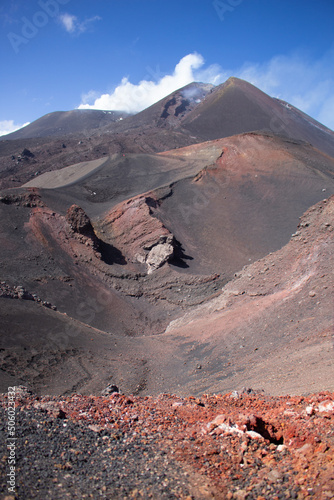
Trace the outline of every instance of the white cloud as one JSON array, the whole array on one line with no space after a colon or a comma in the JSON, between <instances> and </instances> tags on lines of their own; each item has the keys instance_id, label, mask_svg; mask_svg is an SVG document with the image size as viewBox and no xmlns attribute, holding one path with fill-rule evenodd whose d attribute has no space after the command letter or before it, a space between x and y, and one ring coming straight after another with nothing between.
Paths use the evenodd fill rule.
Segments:
<instances>
[{"instance_id":1,"label":"white cloud","mask_svg":"<svg viewBox=\"0 0 334 500\"><path fill-rule=\"evenodd\" d=\"M96 21L101 20L101 17L97 16L87 19L81 22L78 20L77 16L67 13L59 15L59 20L62 25L68 33L78 35L88 30L91 24Z\"/></svg>"},{"instance_id":2,"label":"white cloud","mask_svg":"<svg viewBox=\"0 0 334 500\"><path fill-rule=\"evenodd\" d=\"M6 135L17 130L18 130L27 125L31 122L27 122L21 125L17 124L15 124L13 120L2 120L4 121L0 121L0 137L4 135Z\"/></svg>"},{"instance_id":3,"label":"white cloud","mask_svg":"<svg viewBox=\"0 0 334 500\"><path fill-rule=\"evenodd\" d=\"M148 107L172 92L190 83L195 80L194 71L199 68L205 63L203 57L197 53L193 53L183 57L175 67L173 74L160 77L157 82L150 80L142 80L136 85L131 83L126 76L111 94L103 94L96 98L92 104L87 104L87 97L94 95L94 90L83 96L83 102L80 104L79 109L92 109L115 110L126 111L130 113L138 112ZM150 72L152 76L152 70Z\"/></svg>"},{"instance_id":4,"label":"white cloud","mask_svg":"<svg viewBox=\"0 0 334 500\"><path fill-rule=\"evenodd\" d=\"M196 81L206 83L210 83L214 85L218 85L224 82L231 76L235 76L233 73L223 70L219 64L213 64L208 67L201 69L195 73Z\"/></svg>"},{"instance_id":5,"label":"white cloud","mask_svg":"<svg viewBox=\"0 0 334 500\"><path fill-rule=\"evenodd\" d=\"M330 50L319 59L314 60L302 53L296 53L288 55L279 55L262 64L249 62L240 67L230 68L223 68L217 63L205 68L203 57L197 53L190 54L182 58L171 75L161 75L160 71L156 72L149 70L150 76L136 84L132 84L126 76L121 82L113 92L99 95L93 90L83 96L79 109L97 109L126 111L132 113L139 112L177 89L194 81L200 81L217 85L227 80L231 75L247 80L271 96L280 98L292 104L330 128L334 130L334 50ZM151 80L156 76L155 81Z\"/></svg>"},{"instance_id":6,"label":"white cloud","mask_svg":"<svg viewBox=\"0 0 334 500\"><path fill-rule=\"evenodd\" d=\"M60 21L66 30L67 32L72 33L75 31L75 27L77 22L77 18L76 16L66 13L59 16Z\"/></svg>"}]
</instances>

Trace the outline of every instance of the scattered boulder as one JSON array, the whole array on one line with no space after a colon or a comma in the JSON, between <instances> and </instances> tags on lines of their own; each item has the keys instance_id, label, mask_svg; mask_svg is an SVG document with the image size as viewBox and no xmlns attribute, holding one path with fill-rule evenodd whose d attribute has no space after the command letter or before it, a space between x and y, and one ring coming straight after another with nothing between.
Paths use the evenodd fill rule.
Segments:
<instances>
[{"instance_id":1,"label":"scattered boulder","mask_svg":"<svg viewBox=\"0 0 334 500\"><path fill-rule=\"evenodd\" d=\"M57 418L61 419L65 419L67 418L66 413L59 406L52 402L37 402L39 401L35 402L33 406L35 409L46 413L51 417L55 419Z\"/></svg>"},{"instance_id":2,"label":"scattered boulder","mask_svg":"<svg viewBox=\"0 0 334 500\"><path fill-rule=\"evenodd\" d=\"M23 286L18 286L13 290L16 292L17 296L19 299L28 300L34 300L34 299L30 293L25 290Z\"/></svg>"},{"instance_id":3,"label":"scattered boulder","mask_svg":"<svg viewBox=\"0 0 334 500\"><path fill-rule=\"evenodd\" d=\"M27 193L17 194L7 194L0 197L0 202L7 205L13 205L31 208L44 207L45 205L41 198L39 194L33 190Z\"/></svg>"},{"instance_id":4,"label":"scattered boulder","mask_svg":"<svg viewBox=\"0 0 334 500\"><path fill-rule=\"evenodd\" d=\"M18 385L20 386L15 386L15 396L18 400L19 399L31 396L33 393L28 387L23 385Z\"/></svg>"},{"instance_id":5,"label":"scattered boulder","mask_svg":"<svg viewBox=\"0 0 334 500\"><path fill-rule=\"evenodd\" d=\"M8 285L5 281L0 281L0 297L12 299L28 300L36 302L43 306L53 310L57 312L57 307L49 302L41 299L36 293L31 293L26 290L22 285L12 286Z\"/></svg>"},{"instance_id":6,"label":"scattered boulder","mask_svg":"<svg viewBox=\"0 0 334 500\"><path fill-rule=\"evenodd\" d=\"M24 149L21 154L22 157L29 158L33 158L35 156L29 149L25 148Z\"/></svg>"},{"instance_id":7,"label":"scattered boulder","mask_svg":"<svg viewBox=\"0 0 334 500\"><path fill-rule=\"evenodd\" d=\"M74 232L90 237L95 236L93 227L89 218L83 209L77 205L73 204L67 211L66 215L66 219L69 224Z\"/></svg>"},{"instance_id":8,"label":"scattered boulder","mask_svg":"<svg viewBox=\"0 0 334 500\"><path fill-rule=\"evenodd\" d=\"M165 235L160 237L158 242L149 252L146 258L146 262L148 269L148 274L150 274L155 270L159 268L171 258L174 255L173 237L172 235Z\"/></svg>"},{"instance_id":9,"label":"scattered boulder","mask_svg":"<svg viewBox=\"0 0 334 500\"><path fill-rule=\"evenodd\" d=\"M116 385L110 384L107 387L101 391L101 396L108 396L116 392L117 393L119 393L119 389Z\"/></svg>"}]
</instances>

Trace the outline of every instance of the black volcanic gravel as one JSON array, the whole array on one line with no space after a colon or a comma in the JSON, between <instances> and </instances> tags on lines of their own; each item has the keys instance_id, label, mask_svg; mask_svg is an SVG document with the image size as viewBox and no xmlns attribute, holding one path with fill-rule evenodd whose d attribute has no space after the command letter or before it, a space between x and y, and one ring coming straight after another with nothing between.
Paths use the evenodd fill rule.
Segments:
<instances>
[{"instance_id":1,"label":"black volcanic gravel","mask_svg":"<svg viewBox=\"0 0 334 500\"><path fill-rule=\"evenodd\" d=\"M174 462L171 467L171 462L166 452L160 449L157 437L151 436L144 439L131 437L131 442L127 441L127 436L120 431L104 430L96 432L84 426L62 418L54 418L41 411L20 409L16 414L17 441L16 452L16 486L17 496L8 498L30 499L97 498L120 499L134 498L177 499L189 497L189 491L186 485L186 473ZM5 427L6 417L5 411L1 407L1 474L4 479L7 473L6 431ZM6 480L0 484L1 499L8 495Z\"/></svg>"}]
</instances>

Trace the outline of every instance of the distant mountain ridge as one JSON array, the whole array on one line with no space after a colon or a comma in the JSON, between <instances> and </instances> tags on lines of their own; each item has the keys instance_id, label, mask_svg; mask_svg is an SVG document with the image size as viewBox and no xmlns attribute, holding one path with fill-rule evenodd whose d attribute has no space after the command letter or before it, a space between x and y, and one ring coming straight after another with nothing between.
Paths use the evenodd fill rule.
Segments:
<instances>
[{"instance_id":1,"label":"distant mountain ridge","mask_svg":"<svg viewBox=\"0 0 334 500\"><path fill-rule=\"evenodd\" d=\"M272 98L251 84L235 77L231 77L224 83L216 87L210 84L194 82L172 93L146 109L134 115L113 111L91 110L78 110L51 113L40 118L22 129L2 137L1 140L8 140L43 137L59 137L84 133L86 137L97 135L110 134L131 134L137 130L141 133L163 130L178 132L196 142L201 142L254 131L259 131L303 141L308 143L334 158L334 132L290 104L277 98ZM177 147L190 143L185 141Z\"/></svg>"},{"instance_id":2,"label":"distant mountain ridge","mask_svg":"<svg viewBox=\"0 0 334 500\"><path fill-rule=\"evenodd\" d=\"M172 128L177 126L182 118L196 107L205 97L209 93L214 89L214 85L194 82L172 93L146 109L134 115L118 111L77 109L70 111L62 111L50 113L41 117L23 128L0 138L0 140L9 140L52 136L58 137L70 134L80 133L84 131L88 134L89 130L95 130L121 132L133 129L139 127L150 127L155 126L163 128L167 127Z\"/></svg>"},{"instance_id":3,"label":"distant mountain ridge","mask_svg":"<svg viewBox=\"0 0 334 500\"><path fill-rule=\"evenodd\" d=\"M60 111L49 113L34 121L28 125L18 130L0 138L0 140L10 140L31 138L52 136L59 137L71 134L79 133L85 130L93 130L121 120L129 115L125 112L96 110L82 110L76 109L69 111Z\"/></svg>"}]
</instances>

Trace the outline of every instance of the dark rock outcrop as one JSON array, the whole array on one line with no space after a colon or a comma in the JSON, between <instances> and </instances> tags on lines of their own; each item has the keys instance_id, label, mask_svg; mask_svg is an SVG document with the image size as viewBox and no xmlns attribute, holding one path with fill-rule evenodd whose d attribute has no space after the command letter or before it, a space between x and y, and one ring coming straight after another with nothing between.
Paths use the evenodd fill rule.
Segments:
<instances>
[{"instance_id":1,"label":"dark rock outcrop","mask_svg":"<svg viewBox=\"0 0 334 500\"><path fill-rule=\"evenodd\" d=\"M25 148L24 149L21 154L22 157L29 158L33 158L35 156L29 149Z\"/></svg>"},{"instance_id":2,"label":"dark rock outcrop","mask_svg":"<svg viewBox=\"0 0 334 500\"><path fill-rule=\"evenodd\" d=\"M93 227L89 218L82 208L77 205L73 204L67 211L66 215L66 219L75 233L78 233L91 238L96 237L94 231Z\"/></svg>"},{"instance_id":3,"label":"dark rock outcrop","mask_svg":"<svg viewBox=\"0 0 334 500\"><path fill-rule=\"evenodd\" d=\"M90 240L95 251L96 252L100 252L101 248L101 243L99 239L96 235L90 219L83 209L74 203L67 211L66 215L66 219L70 226L73 232L78 235L79 239L82 239L82 243L85 243Z\"/></svg>"}]
</instances>

